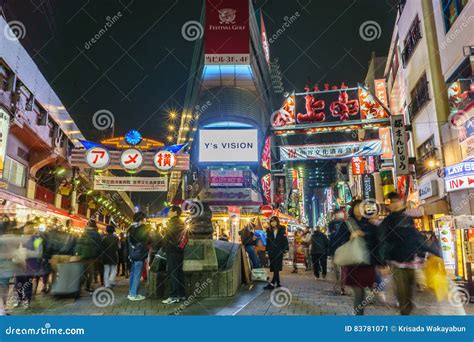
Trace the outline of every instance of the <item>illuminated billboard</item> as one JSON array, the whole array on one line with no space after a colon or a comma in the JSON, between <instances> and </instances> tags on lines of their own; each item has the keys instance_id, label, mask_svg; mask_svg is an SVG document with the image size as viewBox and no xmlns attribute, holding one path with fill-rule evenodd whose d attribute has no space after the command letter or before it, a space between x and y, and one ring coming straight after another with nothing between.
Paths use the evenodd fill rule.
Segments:
<instances>
[{"instance_id":1,"label":"illuminated billboard","mask_svg":"<svg viewBox=\"0 0 474 342\"><path fill-rule=\"evenodd\" d=\"M199 162L258 162L258 134L256 129L244 129L242 130L200 130L199 137Z\"/></svg>"}]
</instances>

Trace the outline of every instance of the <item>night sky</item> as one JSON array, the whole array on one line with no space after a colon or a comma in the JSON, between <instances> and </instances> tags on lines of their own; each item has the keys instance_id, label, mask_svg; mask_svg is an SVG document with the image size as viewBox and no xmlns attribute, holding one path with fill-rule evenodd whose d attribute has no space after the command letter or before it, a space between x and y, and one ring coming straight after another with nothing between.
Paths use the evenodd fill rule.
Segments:
<instances>
[{"instance_id":1,"label":"night sky","mask_svg":"<svg viewBox=\"0 0 474 342\"><path fill-rule=\"evenodd\" d=\"M73 0L1 0L7 20L19 20L26 26L26 35L22 42L87 138L93 135L92 116L97 110L106 109L114 113L116 134L122 134L132 128L140 129L144 136L164 141L166 137L167 110L180 108L185 100L186 80L189 75L194 43L183 39L181 32L182 25L190 20L200 20L203 0L139 0ZM278 58L283 75L285 90L301 90L310 76L312 82L339 84L343 81L352 86L364 79L372 50L379 56L385 55L388 51L397 9L395 0L344 0L330 1L302 0L290 1L255 1L257 7L263 7L268 37L272 36L285 22L285 17L290 17L298 12L299 16L270 46L272 59ZM360 24L370 20L376 21L381 27L381 37L372 41L364 41L359 34ZM119 11L121 15L112 26L96 43L90 44L90 40L107 22L107 17L117 16Z\"/></svg>"}]
</instances>

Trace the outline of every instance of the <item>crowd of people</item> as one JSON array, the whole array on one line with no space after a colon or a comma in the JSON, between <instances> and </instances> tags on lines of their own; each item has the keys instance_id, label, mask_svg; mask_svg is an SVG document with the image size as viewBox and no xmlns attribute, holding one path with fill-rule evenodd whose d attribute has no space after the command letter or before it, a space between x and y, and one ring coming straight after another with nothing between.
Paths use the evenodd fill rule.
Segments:
<instances>
[{"instance_id":1,"label":"crowd of people","mask_svg":"<svg viewBox=\"0 0 474 342\"><path fill-rule=\"evenodd\" d=\"M287 229L276 216L270 218L265 230L260 223L244 227L239 233L243 247L247 254L252 269L268 268L272 274L264 289L271 290L282 286L281 274L285 258L293 261L292 271L298 273L298 265L302 264L306 271L312 271L316 279L325 280L328 273L328 259L335 279L334 293L345 296L347 287L352 289L354 314L363 315L368 291L377 294L381 302L385 302L383 277L392 274L399 310L402 315L409 315L414 307L413 296L417 285L415 270L419 268L428 255L441 256L441 249L434 234L423 235L415 227L413 219L406 211L404 199L397 193L389 193L386 199L386 208L389 213L383 220L367 214L365 203L359 200L352 201L349 212L339 210L334 213L334 219L325 227L297 230L289 243ZM5 216L0 223L0 315L6 314L7 307L17 306L29 307L40 284L42 293L54 292L54 282L59 279L57 274L58 264L72 262L80 263L82 268L79 291L94 292L94 285L109 288L116 286L117 275L129 278L128 301L138 301L146 299L140 292L141 279L146 280L148 268L157 254L165 255L167 277L171 294L162 303L173 304L186 300L183 269L184 251L187 241L186 229L181 216L182 212L180 206L173 206L169 208L167 228L162 230L152 230L146 221L146 215L141 212L135 213L132 225L125 231L117 234L115 225L106 226L105 233L100 233L96 221L92 219L80 235L75 235L60 226L56 220L46 229L32 220L20 226ZM12 305L7 306L12 278L14 291L10 297Z\"/></svg>"},{"instance_id":2,"label":"crowd of people","mask_svg":"<svg viewBox=\"0 0 474 342\"><path fill-rule=\"evenodd\" d=\"M363 315L369 290L380 303L386 303L384 277L391 275L394 283L397 305L402 315L410 315L414 307L414 295L417 285L415 271L421 268L427 256L431 255L442 258L440 243L432 232L424 234L416 229L413 218L406 211L404 199L396 192L387 195L386 202L387 216L382 220L368 211L364 202L360 200L353 201L347 214L342 208L334 213L334 219L325 227L299 229L294 232L292 242L288 242L287 229L281 225L277 217L272 217L269 221L270 225L266 231L266 251L269 258L269 266L273 276L265 288L270 290L281 286L280 274L285 256L293 263L292 272L298 273L298 265L303 264L306 271L312 271L316 279L326 279L328 271L328 258L335 278L334 293L338 295L347 295L346 288L350 288L353 296L353 309L355 315ZM241 239L251 261L252 268L259 268L264 263L259 263L255 253L258 238L250 225L240 232Z\"/></svg>"}]
</instances>

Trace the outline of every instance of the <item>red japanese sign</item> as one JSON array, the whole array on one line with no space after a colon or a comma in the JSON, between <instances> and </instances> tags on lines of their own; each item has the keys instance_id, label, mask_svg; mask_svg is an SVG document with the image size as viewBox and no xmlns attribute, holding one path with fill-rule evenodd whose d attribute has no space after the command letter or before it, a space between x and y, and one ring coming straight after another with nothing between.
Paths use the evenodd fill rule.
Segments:
<instances>
[{"instance_id":1,"label":"red japanese sign","mask_svg":"<svg viewBox=\"0 0 474 342\"><path fill-rule=\"evenodd\" d=\"M205 34L204 38L205 54L205 64L249 64L249 46L250 42L249 27L249 2L246 0L206 0Z\"/></svg>"},{"instance_id":2,"label":"red japanese sign","mask_svg":"<svg viewBox=\"0 0 474 342\"><path fill-rule=\"evenodd\" d=\"M364 158L360 157L353 157L352 160L352 171L353 175L361 175L365 173L364 166L365 162Z\"/></svg>"},{"instance_id":3,"label":"red japanese sign","mask_svg":"<svg viewBox=\"0 0 474 342\"><path fill-rule=\"evenodd\" d=\"M391 159L393 158L393 154L391 136L391 128L389 127L383 127L379 129L379 137L382 142L382 159Z\"/></svg>"},{"instance_id":4,"label":"red japanese sign","mask_svg":"<svg viewBox=\"0 0 474 342\"><path fill-rule=\"evenodd\" d=\"M269 204L270 202L271 204L271 176L269 173L261 178L262 190L265 203Z\"/></svg>"},{"instance_id":5,"label":"red japanese sign","mask_svg":"<svg viewBox=\"0 0 474 342\"><path fill-rule=\"evenodd\" d=\"M110 162L110 157L109 153L105 148L99 147L94 147L90 149L89 149L86 154L86 161L88 165L92 168L97 169L101 169L107 167Z\"/></svg>"},{"instance_id":6,"label":"red japanese sign","mask_svg":"<svg viewBox=\"0 0 474 342\"><path fill-rule=\"evenodd\" d=\"M124 169L129 170L136 170L142 166L143 162L143 156L141 152L139 150L135 149L127 149L121 154L120 159L120 163Z\"/></svg>"},{"instance_id":7,"label":"red japanese sign","mask_svg":"<svg viewBox=\"0 0 474 342\"><path fill-rule=\"evenodd\" d=\"M153 160L154 164L158 170L165 171L169 170L175 166L176 162L176 158L174 153L166 150L162 150L158 152L154 156Z\"/></svg>"},{"instance_id":8,"label":"red japanese sign","mask_svg":"<svg viewBox=\"0 0 474 342\"><path fill-rule=\"evenodd\" d=\"M388 102L387 98L386 83L385 79L376 79L375 81L374 79L375 93L376 96L384 106L387 106Z\"/></svg>"},{"instance_id":9,"label":"red japanese sign","mask_svg":"<svg viewBox=\"0 0 474 342\"><path fill-rule=\"evenodd\" d=\"M270 170L271 166L271 149L270 136L268 136L265 141L264 147L263 147L261 163L262 167L268 170Z\"/></svg>"}]
</instances>

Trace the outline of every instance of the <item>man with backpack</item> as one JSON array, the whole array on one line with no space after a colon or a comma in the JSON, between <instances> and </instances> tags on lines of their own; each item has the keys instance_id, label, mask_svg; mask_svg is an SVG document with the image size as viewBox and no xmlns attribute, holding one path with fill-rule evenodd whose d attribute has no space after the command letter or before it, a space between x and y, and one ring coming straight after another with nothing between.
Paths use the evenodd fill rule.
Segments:
<instances>
[{"instance_id":1,"label":"man with backpack","mask_svg":"<svg viewBox=\"0 0 474 342\"><path fill-rule=\"evenodd\" d=\"M129 293L127 298L132 301L138 301L143 300L146 298L139 294L140 281L145 259L147 258L148 252L149 230L145 223L146 215L142 212L138 212L134 214L132 226L129 227L127 239L129 256L131 264L129 284Z\"/></svg>"},{"instance_id":2,"label":"man with backpack","mask_svg":"<svg viewBox=\"0 0 474 342\"><path fill-rule=\"evenodd\" d=\"M183 236L185 228L183 223L180 218L182 211L179 206L172 206L169 211L168 218L169 218L163 241L167 260L167 275L170 282L170 297L163 301L164 304L171 304L186 300L185 294L183 265L184 259L184 255Z\"/></svg>"},{"instance_id":3,"label":"man with backpack","mask_svg":"<svg viewBox=\"0 0 474 342\"><path fill-rule=\"evenodd\" d=\"M83 283L85 282L85 290L90 293L94 291L92 288L92 282L94 275L95 269L95 265L97 258L101 255L102 251L102 240L97 228L96 220L92 218L88 221L88 225L85 229L76 246L76 255L80 256L84 264Z\"/></svg>"}]
</instances>

